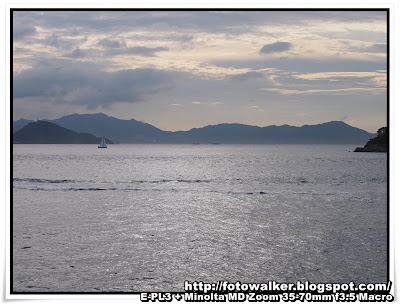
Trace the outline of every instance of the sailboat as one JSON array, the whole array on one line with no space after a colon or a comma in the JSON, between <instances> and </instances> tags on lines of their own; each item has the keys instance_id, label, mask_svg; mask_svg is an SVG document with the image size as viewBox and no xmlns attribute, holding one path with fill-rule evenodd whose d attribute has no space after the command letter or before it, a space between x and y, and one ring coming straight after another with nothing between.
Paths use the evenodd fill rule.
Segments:
<instances>
[{"instance_id":1,"label":"sailboat","mask_svg":"<svg viewBox=\"0 0 400 305\"><path fill-rule=\"evenodd\" d=\"M102 137L100 144L98 147L99 148L107 148L106 142L104 137Z\"/></svg>"}]
</instances>

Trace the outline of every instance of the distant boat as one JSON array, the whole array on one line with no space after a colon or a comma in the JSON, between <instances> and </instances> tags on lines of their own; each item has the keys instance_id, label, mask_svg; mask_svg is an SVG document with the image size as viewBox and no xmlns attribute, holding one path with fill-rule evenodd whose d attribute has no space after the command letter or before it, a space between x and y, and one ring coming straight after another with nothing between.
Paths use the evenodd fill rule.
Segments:
<instances>
[{"instance_id":1,"label":"distant boat","mask_svg":"<svg viewBox=\"0 0 400 305\"><path fill-rule=\"evenodd\" d=\"M107 148L106 142L104 137L102 137L100 145L99 144L98 148Z\"/></svg>"}]
</instances>

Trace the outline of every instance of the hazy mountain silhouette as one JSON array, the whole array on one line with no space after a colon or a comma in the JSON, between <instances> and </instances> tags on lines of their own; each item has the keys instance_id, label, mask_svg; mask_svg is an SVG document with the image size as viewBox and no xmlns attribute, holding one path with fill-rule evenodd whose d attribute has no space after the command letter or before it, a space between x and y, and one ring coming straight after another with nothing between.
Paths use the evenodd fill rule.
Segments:
<instances>
[{"instance_id":1,"label":"hazy mountain silhouette","mask_svg":"<svg viewBox=\"0 0 400 305\"><path fill-rule=\"evenodd\" d=\"M16 121L13 121L13 133L14 133L18 131L24 127L31 122L34 122L31 120L27 120L22 118Z\"/></svg>"},{"instance_id":2,"label":"hazy mountain silhouette","mask_svg":"<svg viewBox=\"0 0 400 305\"><path fill-rule=\"evenodd\" d=\"M98 136L104 136L118 143L208 143L235 144L363 144L376 135L354 127L340 121L335 121L314 125L305 125L301 127L289 126L290 125L260 127L241 124L223 124L211 125L200 128L194 128L188 131L183 131L173 132L161 130L149 124L132 119L128 120L123 120L108 116L99 112L98 114L74 114L62 117L58 119L49 121L77 132L86 132Z\"/></svg>"},{"instance_id":3,"label":"hazy mountain silhouette","mask_svg":"<svg viewBox=\"0 0 400 305\"><path fill-rule=\"evenodd\" d=\"M74 114L61 117L61 118L49 121L77 132L87 132L99 136L104 136L111 139L115 142L124 143L149 143L156 142L164 136L165 132L149 124L138 121L133 119L129 120L123 120L108 116L102 113L98 113L96 114Z\"/></svg>"},{"instance_id":4,"label":"hazy mountain silhouette","mask_svg":"<svg viewBox=\"0 0 400 305\"><path fill-rule=\"evenodd\" d=\"M201 143L205 142L222 143L265 144L347 144L362 143L374 136L366 131L353 127L343 122L336 121L315 125L305 125L301 127L296 127L287 125L279 126L272 125L272 126L261 127L238 124L221 124L192 129L186 132L177 132L187 139L193 139L193 141Z\"/></svg>"},{"instance_id":5,"label":"hazy mountain silhouette","mask_svg":"<svg viewBox=\"0 0 400 305\"><path fill-rule=\"evenodd\" d=\"M28 124L17 132L13 134L13 143L28 144L96 144L100 143L100 138L88 133L78 133L74 131L64 128L53 123L44 121L40 121L36 122L32 122ZM106 140L107 143L112 143L110 140Z\"/></svg>"}]
</instances>

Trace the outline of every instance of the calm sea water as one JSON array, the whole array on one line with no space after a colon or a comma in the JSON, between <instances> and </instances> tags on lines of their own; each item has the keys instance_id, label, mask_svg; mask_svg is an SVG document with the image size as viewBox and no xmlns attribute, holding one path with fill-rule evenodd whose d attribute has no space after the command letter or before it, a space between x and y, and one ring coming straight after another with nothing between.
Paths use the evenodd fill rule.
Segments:
<instances>
[{"instance_id":1,"label":"calm sea water","mask_svg":"<svg viewBox=\"0 0 400 305\"><path fill-rule=\"evenodd\" d=\"M355 146L279 145L111 145L106 149L98 149L96 145L13 145L13 291L38 292L182 291L184 280L214 282L219 280L251 282L307 280L317 282L386 282L387 264L387 179L387 154L371 153L353 153Z\"/></svg>"}]
</instances>

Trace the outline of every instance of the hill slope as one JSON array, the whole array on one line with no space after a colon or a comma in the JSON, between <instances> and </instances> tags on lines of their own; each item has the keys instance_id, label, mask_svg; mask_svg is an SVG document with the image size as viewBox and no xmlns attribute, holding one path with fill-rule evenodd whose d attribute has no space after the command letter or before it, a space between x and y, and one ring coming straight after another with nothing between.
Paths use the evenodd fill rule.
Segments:
<instances>
[{"instance_id":1,"label":"hill slope","mask_svg":"<svg viewBox=\"0 0 400 305\"><path fill-rule=\"evenodd\" d=\"M31 122L34 122L31 120L27 120L22 118L16 121L13 121L13 133L14 133L18 131L24 127Z\"/></svg>"},{"instance_id":2,"label":"hill slope","mask_svg":"<svg viewBox=\"0 0 400 305\"><path fill-rule=\"evenodd\" d=\"M95 144L100 143L100 139L96 137L91 134L85 133L78 133L49 122L43 121L39 121L37 122L32 122L28 124L13 135L13 143L24 144ZM111 143L111 142L107 140L107 143Z\"/></svg>"},{"instance_id":3,"label":"hill slope","mask_svg":"<svg viewBox=\"0 0 400 305\"><path fill-rule=\"evenodd\" d=\"M377 135L375 138L369 140L364 147L357 147L354 152L387 152L388 150L388 134L387 127L383 127L378 130Z\"/></svg>"},{"instance_id":4,"label":"hill slope","mask_svg":"<svg viewBox=\"0 0 400 305\"><path fill-rule=\"evenodd\" d=\"M99 136L104 136L111 139L116 142L125 143L148 143L157 142L164 136L165 132L149 124L138 121L133 119L129 120L123 120L108 116L102 113L98 113L96 114L74 114L62 117L54 120L50 120L50 122L54 123L77 132L87 132Z\"/></svg>"}]
</instances>

